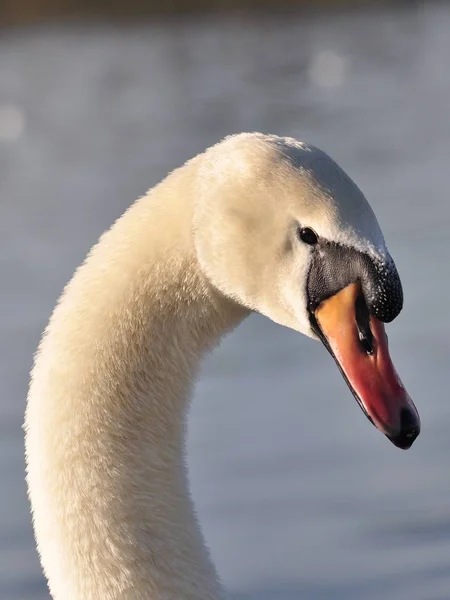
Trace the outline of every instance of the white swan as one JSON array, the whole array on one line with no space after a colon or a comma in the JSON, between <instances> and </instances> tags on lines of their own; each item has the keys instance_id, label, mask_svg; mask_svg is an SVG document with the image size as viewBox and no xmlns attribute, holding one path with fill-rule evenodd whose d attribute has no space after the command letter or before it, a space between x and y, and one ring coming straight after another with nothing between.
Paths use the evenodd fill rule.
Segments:
<instances>
[{"instance_id":1,"label":"white swan","mask_svg":"<svg viewBox=\"0 0 450 600\"><path fill-rule=\"evenodd\" d=\"M419 417L390 363L383 323L393 319L401 309L403 291L374 214L359 189L324 152L291 139L259 134L242 134L228 138L177 169L136 203L104 235L68 285L53 314L36 356L26 414L27 479L38 548L52 596L58 600L218 600L224 596L197 523L186 480L184 437L189 396L201 357L251 311L257 311L277 322L323 341L334 356L364 412L398 447L409 448L419 431Z\"/></svg>"}]
</instances>

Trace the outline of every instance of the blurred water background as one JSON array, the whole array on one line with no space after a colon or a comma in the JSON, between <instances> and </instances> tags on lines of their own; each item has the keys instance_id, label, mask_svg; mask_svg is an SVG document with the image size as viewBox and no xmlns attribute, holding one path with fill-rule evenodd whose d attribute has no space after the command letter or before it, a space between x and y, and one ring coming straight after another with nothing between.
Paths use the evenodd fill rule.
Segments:
<instances>
[{"instance_id":1,"label":"blurred water background","mask_svg":"<svg viewBox=\"0 0 450 600\"><path fill-rule=\"evenodd\" d=\"M422 416L423 432L410 452L397 450L365 420L329 356L319 344L253 315L207 360L197 387L190 418L189 461L194 496L207 539L231 600L448 600L450 596L449 358L450 228L449 168L450 154L450 5L430 2L423 5L278 15L213 16L130 25L64 25L2 30L0 38L0 370L0 600L42 600L48 596L35 551L24 484L22 419L33 351L61 289L98 235L138 196L176 166L225 135L247 129L289 135L317 144L331 154L362 187L378 216L401 275L406 299L402 315L388 327L391 351L397 367Z\"/></svg>"}]
</instances>

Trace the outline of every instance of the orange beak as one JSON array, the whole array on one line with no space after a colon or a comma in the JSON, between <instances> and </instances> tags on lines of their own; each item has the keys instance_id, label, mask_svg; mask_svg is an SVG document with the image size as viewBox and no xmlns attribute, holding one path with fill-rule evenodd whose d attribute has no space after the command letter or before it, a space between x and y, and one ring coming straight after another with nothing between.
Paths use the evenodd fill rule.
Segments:
<instances>
[{"instance_id":1,"label":"orange beak","mask_svg":"<svg viewBox=\"0 0 450 600\"><path fill-rule=\"evenodd\" d=\"M354 395L369 420L398 447L405 449L410 447L420 432L420 419L416 408L400 380L390 358L384 324L369 314L363 298L360 285L354 282L320 304L313 315L319 335L336 362Z\"/></svg>"}]
</instances>

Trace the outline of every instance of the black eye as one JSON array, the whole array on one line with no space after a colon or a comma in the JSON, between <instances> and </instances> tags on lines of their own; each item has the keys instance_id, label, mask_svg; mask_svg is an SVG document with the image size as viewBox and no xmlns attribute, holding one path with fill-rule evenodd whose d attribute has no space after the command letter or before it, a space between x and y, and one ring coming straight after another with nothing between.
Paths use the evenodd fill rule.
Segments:
<instances>
[{"instance_id":1,"label":"black eye","mask_svg":"<svg viewBox=\"0 0 450 600\"><path fill-rule=\"evenodd\" d=\"M300 240L309 245L315 245L318 241L318 236L311 228L305 227L298 229L298 233Z\"/></svg>"}]
</instances>

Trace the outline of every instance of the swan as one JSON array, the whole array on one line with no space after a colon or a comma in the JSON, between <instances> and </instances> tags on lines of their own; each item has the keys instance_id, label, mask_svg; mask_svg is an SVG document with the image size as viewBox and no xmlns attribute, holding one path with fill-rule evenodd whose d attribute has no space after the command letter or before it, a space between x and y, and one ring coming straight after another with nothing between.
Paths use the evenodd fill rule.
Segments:
<instances>
[{"instance_id":1,"label":"swan","mask_svg":"<svg viewBox=\"0 0 450 600\"><path fill-rule=\"evenodd\" d=\"M56 600L221 600L225 595L203 538L190 494L185 464L186 412L201 358L254 310L278 323L325 343L364 413L398 448L409 449L420 431L419 415L391 363L384 324L398 316L404 299L400 279L372 209L358 187L330 157L316 147L292 139L257 133L231 135L174 171L129 208L99 240L63 292L43 336L33 366L25 418L27 481L37 547L52 597Z\"/></svg>"}]
</instances>

